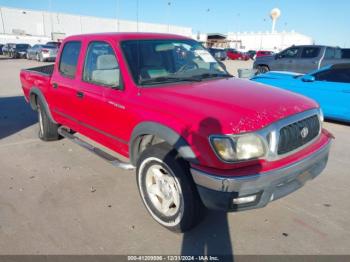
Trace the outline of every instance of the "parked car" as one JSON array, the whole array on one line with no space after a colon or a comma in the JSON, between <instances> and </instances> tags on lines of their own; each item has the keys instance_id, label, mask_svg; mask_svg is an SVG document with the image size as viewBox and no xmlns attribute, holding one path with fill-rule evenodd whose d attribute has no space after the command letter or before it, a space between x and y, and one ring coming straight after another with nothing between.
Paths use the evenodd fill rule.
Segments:
<instances>
[{"instance_id":1,"label":"parked car","mask_svg":"<svg viewBox=\"0 0 350 262\"><path fill-rule=\"evenodd\" d=\"M12 46L16 44L12 43L8 43L6 44L2 47L3 56L4 55L9 55L9 52Z\"/></svg>"},{"instance_id":2,"label":"parked car","mask_svg":"<svg viewBox=\"0 0 350 262\"><path fill-rule=\"evenodd\" d=\"M237 50L233 49L227 49L227 57L232 60L249 60L249 56L248 55L241 52Z\"/></svg>"},{"instance_id":3,"label":"parked car","mask_svg":"<svg viewBox=\"0 0 350 262\"><path fill-rule=\"evenodd\" d=\"M32 59L43 62L48 61L54 61L57 55L57 51L58 51L57 47L53 45L46 45L36 44L38 45L34 45L32 48L28 49L27 55L27 59L31 60Z\"/></svg>"},{"instance_id":4,"label":"parked car","mask_svg":"<svg viewBox=\"0 0 350 262\"><path fill-rule=\"evenodd\" d=\"M3 55L3 53L2 49L4 45L2 44L0 44L0 55Z\"/></svg>"},{"instance_id":5,"label":"parked car","mask_svg":"<svg viewBox=\"0 0 350 262\"><path fill-rule=\"evenodd\" d=\"M326 118L348 122L350 122L350 64L335 64L337 65L327 66L305 75L300 74L283 72L283 73L273 71L253 77L251 80L274 86L302 94L316 100L320 105Z\"/></svg>"},{"instance_id":6,"label":"parked car","mask_svg":"<svg viewBox=\"0 0 350 262\"><path fill-rule=\"evenodd\" d=\"M315 70L319 69L324 66L341 63L350 63L350 59L342 59L341 49L336 47L323 46L319 45L305 45L301 46L293 46L284 50L277 54L269 56L257 57L254 63L253 68L257 69L259 73L265 73L268 71L287 71L301 73L306 73Z\"/></svg>"},{"instance_id":7,"label":"parked car","mask_svg":"<svg viewBox=\"0 0 350 262\"><path fill-rule=\"evenodd\" d=\"M250 58L250 59L254 60L256 57L256 51L254 50L250 50L248 51L247 52L247 53Z\"/></svg>"},{"instance_id":8,"label":"parked car","mask_svg":"<svg viewBox=\"0 0 350 262\"><path fill-rule=\"evenodd\" d=\"M213 48L209 48L208 50L212 56L213 56L217 59L221 61L225 60L227 59L227 55L225 50L223 49Z\"/></svg>"},{"instance_id":9,"label":"parked car","mask_svg":"<svg viewBox=\"0 0 350 262\"><path fill-rule=\"evenodd\" d=\"M39 136L45 142L65 137L105 159L116 167L130 170L136 168L136 179L141 198L150 215L159 223L170 230L182 232L190 229L200 221L204 207L228 211L238 211L267 206L270 201L278 199L298 189L307 181L319 175L326 165L332 136L322 126L322 113L317 103L305 97L283 90L232 77L200 43L188 37L153 33L107 33L71 36L64 39L55 64L22 70L20 74L21 85L26 99L34 110L38 110ZM126 163L109 154L98 145L92 145L83 137L87 137L129 159Z\"/></svg>"},{"instance_id":10,"label":"parked car","mask_svg":"<svg viewBox=\"0 0 350 262\"><path fill-rule=\"evenodd\" d=\"M21 58L26 57L27 51L30 47L30 45L28 44L13 44L9 50L8 52L10 57L13 58Z\"/></svg>"},{"instance_id":11,"label":"parked car","mask_svg":"<svg viewBox=\"0 0 350 262\"><path fill-rule=\"evenodd\" d=\"M256 57L270 56L274 54L274 52L270 51L269 51L260 50L256 52Z\"/></svg>"},{"instance_id":12,"label":"parked car","mask_svg":"<svg viewBox=\"0 0 350 262\"><path fill-rule=\"evenodd\" d=\"M341 50L342 52L342 58L349 59L350 59L350 48L345 48Z\"/></svg>"}]
</instances>

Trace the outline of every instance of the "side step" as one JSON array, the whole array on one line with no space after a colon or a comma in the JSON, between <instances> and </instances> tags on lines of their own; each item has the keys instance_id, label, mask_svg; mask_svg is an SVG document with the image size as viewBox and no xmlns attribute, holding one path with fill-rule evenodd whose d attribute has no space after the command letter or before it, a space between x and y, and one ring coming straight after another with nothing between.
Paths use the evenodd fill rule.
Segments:
<instances>
[{"instance_id":1,"label":"side step","mask_svg":"<svg viewBox=\"0 0 350 262\"><path fill-rule=\"evenodd\" d=\"M108 153L94 146L74 135L70 133L69 129L66 128L62 126L58 128L58 133L62 136L81 146L105 160L114 166L125 170L134 170L135 168L132 164L124 162L120 160Z\"/></svg>"}]
</instances>

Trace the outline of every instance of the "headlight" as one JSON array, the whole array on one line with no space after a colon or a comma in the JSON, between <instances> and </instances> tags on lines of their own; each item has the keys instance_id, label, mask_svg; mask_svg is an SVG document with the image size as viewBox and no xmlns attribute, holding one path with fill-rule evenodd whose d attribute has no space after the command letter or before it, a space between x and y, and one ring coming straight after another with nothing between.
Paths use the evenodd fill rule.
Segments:
<instances>
[{"instance_id":1,"label":"headlight","mask_svg":"<svg viewBox=\"0 0 350 262\"><path fill-rule=\"evenodd\" d=\"M265 151L263 142L260 137L254 134L245 134L247 135L243 135L236 138L236 149L237 159L240 160L244 160L261 157L265 154Z\"/></svg>"},{"instance_id":2,"label":"headlight","mask_svg":"<svg viewBox=\"0 0 350 262\"><path fill-rule=\"evenodd\" d=\"M261 138L257 135L253 134L243 134L245 135L231 136L214 136L210 138L211 145L216 153L223 161L230 162L253 159L258 158L264 156L266 152L265 148L264 143Z\"/></svg>"}]
</instances>

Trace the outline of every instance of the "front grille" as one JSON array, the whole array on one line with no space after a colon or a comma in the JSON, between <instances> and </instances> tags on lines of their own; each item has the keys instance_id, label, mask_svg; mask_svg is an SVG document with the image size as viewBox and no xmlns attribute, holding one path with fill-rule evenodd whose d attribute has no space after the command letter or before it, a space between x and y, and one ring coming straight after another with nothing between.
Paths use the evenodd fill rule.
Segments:
<instances>
[{"instance_id":1,"label":"front grille","mask_svg":"<svg viewBox=\"0 0 350 262\"><path fill-rule=\"evenodd\" d=\"M319 133L320 129L320 124L318 116L315 115L310 117L294 123L286 126L280 129L280 136L278 146L278 151L277 151L279 155L287 153L296 149L306 144L316 137ZM307 127L307 132L306 130Z\"/></svg>"}]
</instances>

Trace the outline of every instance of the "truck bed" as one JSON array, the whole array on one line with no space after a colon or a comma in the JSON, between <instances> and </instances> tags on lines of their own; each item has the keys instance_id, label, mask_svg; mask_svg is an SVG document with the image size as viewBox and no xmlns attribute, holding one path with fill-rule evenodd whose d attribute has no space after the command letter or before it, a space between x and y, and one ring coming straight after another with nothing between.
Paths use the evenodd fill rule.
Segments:
<instances>
[{"instance_id":1,"label":"truck bed","mask_svg":"<svg viewBox=\"0 0 350 262\"><path fill-rule=\"evenodd\" d=\"M47 76L51 76L53 73L54 68L54 64L50 64L48 65L36 67L25 69L23 70L28 71L29 71L41 74Z\"/></svg>"},{"instance_id":2,"label":"truck bed","mask_svg":"<svg viewBox=\"0 0 350 262\"><path fill-rule=\"evenodd\" d=\"M42 66L36 67L21 70L20 75L21 84L23 89L26 100L29 101L30 90L34 87L38 89L45 95L46 91L50 86L50 81L53 74L54 68L54 64L50 64Z\"/></svg>"}]
</instances>

